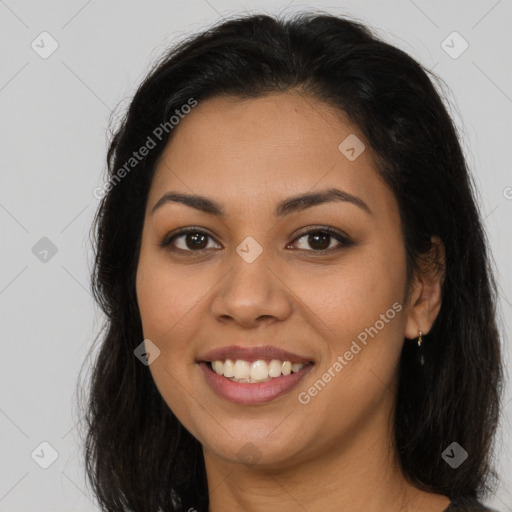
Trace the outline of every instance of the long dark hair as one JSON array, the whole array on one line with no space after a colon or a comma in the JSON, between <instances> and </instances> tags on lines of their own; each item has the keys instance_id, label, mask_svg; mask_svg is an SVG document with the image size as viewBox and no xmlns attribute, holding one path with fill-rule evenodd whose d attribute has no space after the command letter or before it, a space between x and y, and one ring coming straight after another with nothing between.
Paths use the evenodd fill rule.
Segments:
<instances>
[{"instance_id":1,"label":"long dark hair","mask_svg":"<svg viewBox=\"0 0 512 512\"><path fill-rule=\"evenodd\" d=\"M415 364L413 344L405 343L401 358L395 425L395 441L403 473L416 487L452 497L467 496L480 498L492 489L496 478L491 463L499 412L503 370L495 316L496 294L487 246L469 174L454 125L430 77L440 79L402 51L380 40L363 23L323 13L301 13L286 19L262 15L233 18L182 42L164 54L144 79L114 135L108 151L108 185L95 195L102 196L94 223L95 258L92 279L95 298L106 316L105 331L92 370L90 390L84 414L87 432L84 448L87 474L102 508L109 511L148 511L208 510L208 492L201 445L180 423L159 394L148 368L133 355L143 336L135 289L135 280L146 202L156 163L172 133L171 115L187 104L220 95L246 98L293 90L321 100L344 112L359 128L376 156L376 168L394 193L400 209L409 277L431 248L431 236L437 236L444 244L446 257L441 310L424 343L425 366ZM470 457L454 471L440 455L454 440L466 450ZM126 166L135 151L149 143L153 146L145 157Z\"/></svg>"}]
</instances>

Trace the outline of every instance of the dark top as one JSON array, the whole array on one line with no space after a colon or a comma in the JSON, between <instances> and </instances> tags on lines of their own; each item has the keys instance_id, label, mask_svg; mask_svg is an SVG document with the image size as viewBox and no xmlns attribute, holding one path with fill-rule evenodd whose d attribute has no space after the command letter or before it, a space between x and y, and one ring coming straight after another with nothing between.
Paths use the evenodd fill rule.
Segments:
<instances>
[{"instance_id":1,"label":"dark top","mask_svg":"<svg viewBox=\"0 0 512 512\"><path fill-rule=\"evenodd\" d=\"M450 505L446 508L444 512L500 512L494 509L489 508L483 505L478 501L473 498L463 497L455 498L451 499Z\"/></svg>"}]
</instances>

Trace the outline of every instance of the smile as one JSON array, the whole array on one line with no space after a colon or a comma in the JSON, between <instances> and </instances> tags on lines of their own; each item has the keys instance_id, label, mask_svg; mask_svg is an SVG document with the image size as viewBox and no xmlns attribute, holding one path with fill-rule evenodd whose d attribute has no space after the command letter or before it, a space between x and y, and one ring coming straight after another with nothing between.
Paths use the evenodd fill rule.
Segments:
<instances>
[{"instance_id":1,"label":"smile","mask_svg":"<svg viewBox=\"0 0 512 512\"><path fill-rule=\"evenodd\" d=\"M220 397L227 401L242 405L264 404L274 400L289 392L298 385L299 381L314 367L313 363L302 364L298 362L294 373L291 361L279 362L281 375L274 377L270 376L262 380L251 379L249 372L249 378L228 377L213 370L212 363L200 362L199 366L209 387ZM235 375L247 375L247 371L251 372L254 362L250 367L247 361L236 360L233 364L233 372L238 371ZM270 372L277 372L277 363L272 364L272 359L268 364L262 361L269 369L265 370L263 365L258 364L255 371L260 372L259 376L264 375L263 371ZM216 361L216 367L224 373L226 361ZM230 373L230 363L226 373Z\"/></svg>"},{"instance_id":2,"label":"smile","mask_svg":"<svg viewBox=\"0 0 512 512\"><path fill-rule=\"evenodd\" d=\"M290 361L283 361L275 359L265 361L261 359L251 362L240 359L235 360L227 359L224 361L218 360L208 363L213 371L217 374L225 377L233 382L244 383L252 383L267 382L273 379L299 372L306 365L302 363L293 363Z\"/></svg>"},{"instance_id":3,"label":"smile","mask_svg":"<svg viewBox=\"0 0 512 512\"><path fill-rule=\"evenodd\" d=\"M292 390L298 383L314 366L313 360L305 355L299 355L274 346L253 346L231 345L211 350L202 354L196 360L210 389L214 391L216 395L228 401L240 404L262 404L273 400Z\"/></svg>"}]
</instances>

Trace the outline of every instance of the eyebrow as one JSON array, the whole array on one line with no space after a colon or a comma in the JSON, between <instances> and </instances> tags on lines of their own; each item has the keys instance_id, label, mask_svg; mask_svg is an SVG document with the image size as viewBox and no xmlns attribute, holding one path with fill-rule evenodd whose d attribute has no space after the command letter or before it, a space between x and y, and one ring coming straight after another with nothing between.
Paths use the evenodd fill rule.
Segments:
<instances>
[{"instance_id":1,"label":"eyebrow","mask_svg":"<svg viewBox=\"0 0 512 512\"><path fill-rule=\"evenodd\" d=\"M278 203L275 210L275 217L282 217L323 203L339 201L353 204L370 215L374 215L368 206L362 199L358 197L336 188L330 188L322 191L311 193L306 193L288 198ZM219 203L204 196L187 194L170 191L163 195L152 208L151 214L166 203L174 202L183 204L210 215L224 217L226 212L223 206Z\"/></svg>"}]
</instances>

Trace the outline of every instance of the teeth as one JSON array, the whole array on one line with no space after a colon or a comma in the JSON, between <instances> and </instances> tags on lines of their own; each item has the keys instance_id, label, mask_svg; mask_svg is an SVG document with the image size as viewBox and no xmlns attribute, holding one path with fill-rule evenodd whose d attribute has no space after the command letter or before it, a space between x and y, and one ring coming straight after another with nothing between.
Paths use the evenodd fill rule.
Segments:
<instances>
[{"instance_id":1,"label":"teeth","mask_svg":"<svg viewBox=\"0 0 512 512\"><path fill-rule=\"evenodd\" d=\"M211 364L214 372L236 382L246 382L250 383L261 382L265 382L274 378L280 377L281 375L286 376L300 371L305 365L301 363L292 363L289 361L271 360L268 364L265 360L257 360L252 363L242 360L238 360L234 361L227 358L224 362L220 360L212 361Z\"/></svg>"},{"instance_id":2,"label":"teeth","mask_svg":"<svg viewBox=\"0 0 512 512\"><path fill-rule=\"evenodd\" d=\"M282 362L278 360L271 360L270 364L269 365L269 371L268 373L269 377L277 377L281 376L281 374Z\"/></svg>"},{"instance_id":3,"label":"teeth","mask_svg":"<svg viewBox=\"0 0 512 512\"><path fill-rule=\"evenodd\" d=\"M253 362L250 368L250 377L252 380L259 381L265 380L269 377L268 372L268 366L266 362L261 360Z\"/></svg>"},{"instance_id":4,"label":"teeth","mask_svg":"<svg viewBox=\"0 0 512 512\"><path fill-rule=\"evenodd\" d=\"M234 377L237 379L248 379L250 376L250 366L248 362L242 360L238 360L235 362L234 369Z\"/></svg>"},{"instance_id":5,"label":"teeth","mask_svg":"<svg viewBox=\"0 0 512 512\"><path fill-rule=\"evenodd\" d=\"M213 361L212 363L212 367L214 371L218 374L223 374L223 365L222 361Z\"/></svg>"},{"instance_id":6,"label":"teeth","mask_svg":"<svg viewBox=\"0 0 512 512\"><path fill-rule=\"evenodd\" d=\"M224 362L223 366L223 370L221 365L221 371L217 373L223 374L226 377L234 377L235 373L234 372L234 364L232 360L228 359Z\"/></svg>"},{"instance_id":7,"label":"teeth","mask_svg":"<svg viewBox=\"0 0 512 512\"><path fill-rule=\"evenodd\" d=\"M281 371L284 376L286 376L290 374L292 370L292 364L290 361L286 361L282 363L282 367Z\"/></svg>"},{"instance_id":8,"label":"teeth","mask_svg":"<svg viewBox=\"0 0 512 512\"><path fill-rule=\"evenodd\" d=\"M305 365L297 363L293 363L291 369L292 373L296 373Z\"/></svg>"}]
</instances>

